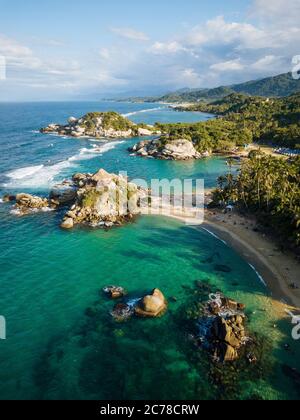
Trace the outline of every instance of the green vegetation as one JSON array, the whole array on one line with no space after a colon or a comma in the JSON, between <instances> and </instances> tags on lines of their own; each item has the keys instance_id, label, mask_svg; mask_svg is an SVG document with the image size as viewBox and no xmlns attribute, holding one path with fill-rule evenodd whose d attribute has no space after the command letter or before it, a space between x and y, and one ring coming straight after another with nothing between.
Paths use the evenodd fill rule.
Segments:
<instances>
[{"instance_id":1,"label":"green vegetation","mask_svg":"<svg viewBox=\"0 0 300 420\"><path fill-rule=\"evenodd\" d=\"M294 158L288 161L278 158L264 155L258 152L252 154L250 158L243 163L240 174L235 178L231 172L225 176L220 177L218 181L219 186L214 193L214 202L216 206L221 202L225 204L232 202L236 203L241 209L254 213L258 216L259 221L269 228L279 236L283 243L300 248L300 157Z\"/></svg>"},{"instance_id":2,"label":"green vegetation","mask_svg":"<svg viewBox=\"0 0 300 420\"><path fill-rule=\"evenodd\" d=\"M233 142L238 146L248 143L255 142L293 148L298 148L300 143L300 92L287 98L267 99L259 97L251 97L239 94L233 94L221 100L208 104L203 102L186 108L178 108L178 110L183 110L207 112L219 115L221 118L203 123L202 130L208 131L210 137L217 133L220 140L227 140Z\"/></svg>"},{"instance_id":3,"label":"green vegetation","mask_svg":"<svg viewBox=\"0 0 300 420\"><path fill-rule=\"evenodd\" d=\"M112 128L115 130L126 131L133 128L134 124L126 118L115 112L94 112L86 114L83 118L83 121L81 125L91 131L96 130L97 126L97 120L102 118L102 125L104 129L108 129Z\"/></svg>"},{"instance_id":4,"label":"green vegetation","mask_svg":"<svg viewBox=\"0 0 300 420\"><path fill-rule=\"evenodd\" d=\"M208 102L223 98L233 93L266 97L282 97L289 96L298 92L300 92L300 80L293 79L291 72L273 77L269 77L261 80L257 80L239 84L227 86L222 86L211 89L187 89L184 91L179 91L167 94L161 97L141 98L135 98L136 100L146 102L158 102L179 103L205 101Z\"/></svg>"},{"instance_id":5,"label":"green vegetation","mask_svg":"<svg viewBox=\"0 0 300 420\"><path fill-rule=\"evenodd\" d=\"M101 195L101 193L95 189L90 189L92 190L87 191L82 199L82 203L83 207L87 208L94 208L94 207L96 204Z\"/></svg>"}]
</instances>

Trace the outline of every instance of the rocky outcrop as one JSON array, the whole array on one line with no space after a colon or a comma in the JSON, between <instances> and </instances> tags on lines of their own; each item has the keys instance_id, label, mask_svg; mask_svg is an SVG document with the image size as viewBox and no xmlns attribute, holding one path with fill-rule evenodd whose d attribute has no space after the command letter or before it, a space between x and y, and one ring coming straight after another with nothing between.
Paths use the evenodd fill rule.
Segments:
<instances>
[{"instance_id":1,"label":"rocky outcrop","mask_svg":"<svg viewBox=\"0 0 300 420\"><path fill-rule=\"evenodd\" d=\"M247 343L248 338L246 337L245 322L245 316L243 312L246 306L220 294L216 295L212 295L210 301L205 305L204 316L200 319L198 324L200 333L199 337L201 342L210 352L214 360L222 362L231 362L237 360L239 357L239 351L243 345Z\"/></svg>"},{"instance_id":2,"label":"rocky outcrop","mask_svg":"<svg viewBox=\"0 0 300 420\"><path fill-rule=\"evenodd\" d=\"M62 224L62 228L71 224L70 218L73 220L73 225L82 224L88 224L92 226L97 226L109 228L115 225L119 225L133 218L133 216L140 213L139 206L141 191L135 184L128 182L127 178L108 173L103 170L101 170L92 175L88 174L77 174L73 177L73 181L77 190L76 199L72 207L66 214Z\"/></svg>"},{"instance_id":3,"label":"rocky outcrop","mask_svg":"<svg viewBox=\"0 0 300 420\"><path fill-rule=\"evenodd\" d=\"M14 207L16 211L19 215L23 215L38 211L44 211L50 209L51 203L47 198L40 198L42 197L35 196L28 194L18 194L16 197L16 203Z\"/></svg>"},{"instance_id":4,"label":"rocky outcrop","mask_svg":"<svg viewBox=\"0 0 300 420\"><path fill-rule=\"evenodd\" d=\"M197 152L192 142L188 140L184 139L177 139L173 140L166 138L161 138L150 141L143 141L138 143L128 150L133 153L139 156L144 157L150 157L158 159L169 160L184 160L199 159L205 156Z\"/></svg>"},{"instance_id":5,"label":"rocky outcrop","mask_svg":"<svg viewBox=\"0 0 300 420\"><path fill-rule=\"evenodd\" d=\"M139 301L135 308L135 314L139 317L147 318L148 317L152 318L157 317L165 313L167 309L167 303L165 297L159 289L155 289L150 296L149 294Z\"/></svg>"},{"instance_id":6,"label":"rocky outcrop","mask_svg":"<svg viewBox=\"0 0 300 420\"><path fill-rule=\"evenodd\" d=\"M69 118L67 125L51 124L46 127L41 129L40 132L45 134L54 133L61 135L65 135L77 138L87 136L97 138L109 138L113 139L120 138L127 138L141 136L149 136L155 133L155 129L150 126L146 127L135 124L126 118L119 114L114 112L95 112L93 113L89 113L79 119L72 117Z\"/></svg>"},{"instance_id":7,"label":"rocky outcrop","mask_svg":"<svg viewBox=\"0 0 300 420\"><path fill-rule=\"evenodd\" d=\"M107 173L107 172L101 169L96 174L82 174L78 173L74 175L71 181L66 181L53 187L48 198L43 198L27 194L20 194L10 199L8 195L7 201L15 200L14 213L21 215L39 211L55 210L61 207L69 207L61 223L61 227L65 229L71 229L76 225L83 224L95 227L111 228L116 225L121 225L125 222L129 221L136 215L140 213L141 199L145 197L145 192L136 185L130 182L125 177Z\"/></svg>"}]
</instances>

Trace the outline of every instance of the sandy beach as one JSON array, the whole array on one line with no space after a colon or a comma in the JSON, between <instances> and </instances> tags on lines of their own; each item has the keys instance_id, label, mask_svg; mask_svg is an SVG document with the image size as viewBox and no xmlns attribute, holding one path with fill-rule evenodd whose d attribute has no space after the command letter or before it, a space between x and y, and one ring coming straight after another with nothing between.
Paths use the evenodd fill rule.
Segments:
<instances>
[{"instance_id":1,"label":"sandy beach","mask_svg":"<svg viewBox=\"0 0 300 420\"><path fill-rule=\"evenodd\" d=\"M294 254L286 251L282 252L278 245L269 237L257 229L257 224L255 218L245 217L236 212L225 214L218 210L205 210L203 223L195 223L195 220L186 215L190 214L188 209L177 209L171 214L163 208L152 208L150 214L171 217L186 223L197 229L205 229L219 238L224 241L237 252L250 264L260 277L270 291L275 303L277 301L279 311L283 312L287 309L295 311L299 314L300 308L300 265ZM143 214L149 214L148 210L144 209ZM298 289L291 288L291 285L296 285Z\"/></svg>"},{"instance_id":2,"label":"sandy beach","mask_svg":"<svg viewBox=\"0 0 300 420\"><path fill-rule=\"evenodd\" d=\"M247 262L251 264L262 278L271 292L274 299L283 303L299 311L300 309L300 281L299 274L300 266L294 255L288 252L282 252L277 245L268 237L262 233L256 231L256 220L247 218L235 213L226 215L219 212L206 211L205 222L202 227L206 228L215 234L238 252ZM290 288L292 284L298 285L299 289Z\"/></svg>"}]
</instances>

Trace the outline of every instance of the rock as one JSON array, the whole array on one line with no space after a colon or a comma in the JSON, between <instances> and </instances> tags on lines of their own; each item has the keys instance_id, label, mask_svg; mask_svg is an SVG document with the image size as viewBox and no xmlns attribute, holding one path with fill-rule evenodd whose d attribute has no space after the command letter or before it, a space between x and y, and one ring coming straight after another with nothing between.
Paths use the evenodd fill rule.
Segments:
<instances>
[{"instance_id":1,"label":"rock","mask_svg":"<svg viewBox=\"0 0 300 420\"><path fill-rule=\"evenodd\" d=\"M2 198L2 201L5 203L16 201L16 196L14 195L5 194Z\"/></svg>"},{"instance_id":2,"label":"rock","mask_svg":"<svg viewBox=\"0 0 300 420\"><path fill-rule=\"evenodd\" d=\"M108 286L103 289L104 292L109 298L114 299L118 299L126 296L127 294L126 290L124 288L115 286Z\"/></svg>"},{"instance_id":3,"label":"rock","mask_svg":"<svg viewBox=\"0 0 300 420\"><path fill-rule=\"evenodd\" d=\"M68 119L68 123L71 125L75 125L78 121L75 117L71 117Z\"/></svg>"},{"instance_id":4,"label":"rock","mask_svg":"<svg viewBox=\"0 0 300 420\"><path fill-rule=\"evenodd\" d=\"M21 193L16 196L16 203L15 207L18 211L20 215L24 215L32 212L34 211L48 209L50 204L48 199L35 196L29 194Z\"/></svg>"},{"instance_id":5,"label":"rock","mask_svg":"<svg viewBox=\"0 0 300 420\"><path fill-rule=\"evenodd\" d=\"M77 191L73 183L69 183L67 184L58 184L53 187L51 191L49 196L50 200L53 200L61 205L63 205L74 201L76 197L77 193Z\"/></svg>"},{"instance_id":6,"label":"rock","mask_svg":"<svg viewBox=\"0 0 300 420\"><path fill-rule=\"evenodd\" d=\"M213 268L215 268L215 271L220 272L226 273L230 273L232 271L231 268L225 265L217 265Z\"/></svg>"},{"instance_id":7,"label":"rock","mask_svg":"<svg viewBox=\"0 0 300 420\"><path fill-rule=\"evenodd\" d=\"M148 136L153 134L153 130L140 127L121 115L115 112L95 112L93 113L88 113L78 120L74 117L70 117L67 125L50 124L50 125L40 130L43 133L50 133L54 132L60 135L68 135L76 138L84 136L99 138L127 138L135 136Z\"/></svg>"},{"instance_id":8,"label":"rock","mask_svg":"<svg viewBox=\"0 0 300 420\"><path fill-rule=\"evenodd\" d=\"M148 129L140 128L138 128L138 135L141 136L151 136L153 133L154 132Z\"/></svg>"},{"instance_id":9,"label":"rock","mask_svg":"<svg viewBox=\"0 0 300 420\"><path fill-rule=\"evenodd\" d=\"M163 314L167 308L167 303L163 294L159 289L155 289L152 294L144 297L138 304L135 308L135 314L139 317L156 317Z\"/></svg>"},{"instance_id":10,"label":"rock","mask_svg":"<svg viewBox=\"0 0 300 420\"><path fill-rule=\"evenodd\" d=\"M198 159L203 156L197 152L192 142L186 139L177 139L173 140L164 138L156 139L150 141L146 141L140 142L133 146L129 151L141 156L146 157L153 157L158 159L171 160L183 160Z\"/></svg>"},{"instance_id":11,"label":"rock","mask_svg":"<svg viewBox=\"0 0 300 420\"><path fill-rule=\"evenodd\" d=\"M239 350L246 342L245 319L245 315L241 312L241 308L246 308L243 304L238 303L220 294L211 295L211 299L206 305L204 311L204 316L199 321L200 341L207 344L206 345L215 360L222 362L230 362L238 359L239 355Z\"/></svg>"},{"instance_id":12,"label":"rock","mask_svg":"<svg viewBox=\"0 0 300 420\"><path fill-rule=\"evenodd\" d=\"M126 321L132 317L134 312L133 308L130 305L126 304L120 303L116 305L111 313L111 314L115 321L119 322L123 322Z\"/></svg>"},{"instance_id":13,"label":"rock","mask_svg":"<svg viewBox=\"0 0 300 420\"><path fill-rule=\"evenodd\" d=\"M68 217L69 218L65 218L61 224L61 228L66 229L72 229L74 226L74 221L73 219Z\"/></svg>"}]
</instances>

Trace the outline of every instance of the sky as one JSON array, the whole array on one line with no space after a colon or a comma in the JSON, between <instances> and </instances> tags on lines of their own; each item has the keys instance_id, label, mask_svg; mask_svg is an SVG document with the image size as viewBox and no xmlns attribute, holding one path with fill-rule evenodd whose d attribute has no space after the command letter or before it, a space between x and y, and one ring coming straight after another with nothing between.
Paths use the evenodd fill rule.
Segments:
<instances>
[{"instance_id":1,"label":"sky","mask_svg":"<svg viewBox=\"0 0 300 420\"><path fill-rule=\"evenodd\" d=\"M205 88L242 82L291 71L293 56L300 55L300 0L143 0L116 0L112 1L94 0L0 0L0 101L71 100L85 100L137 95L156 95L183 88Z\"/></svg>"}]
</instances>

